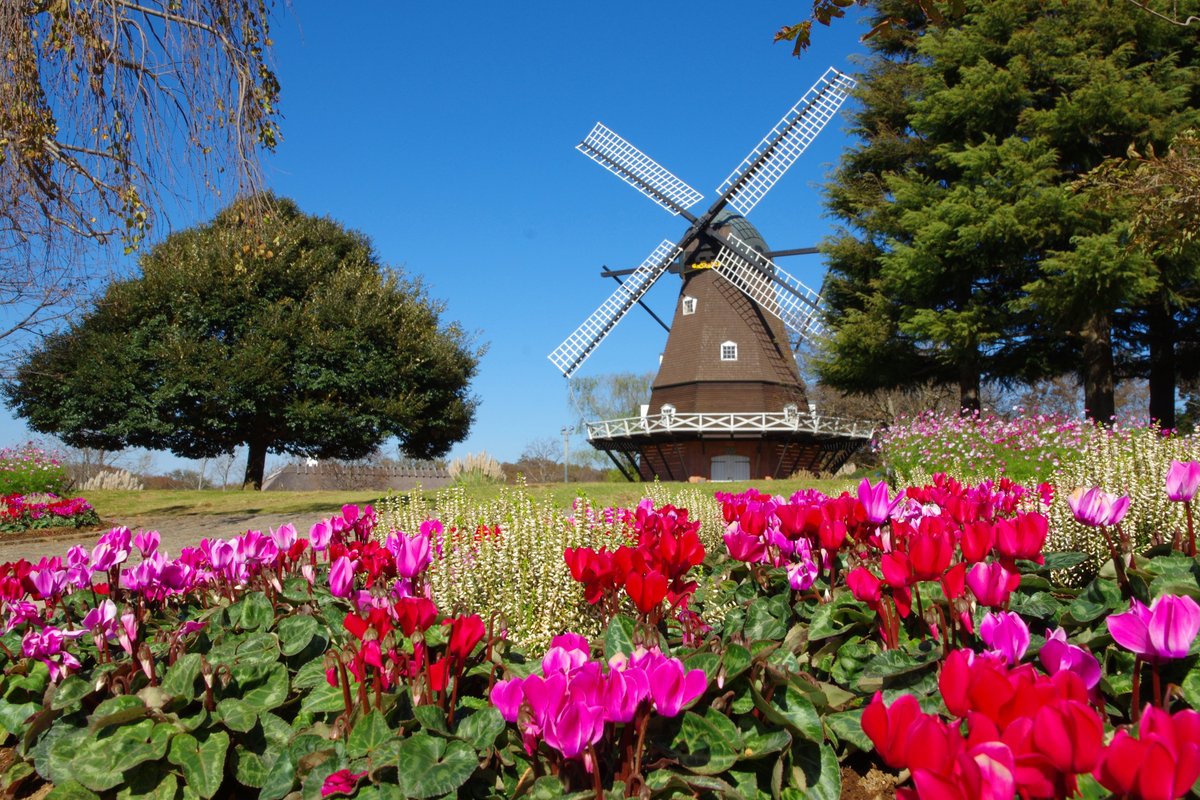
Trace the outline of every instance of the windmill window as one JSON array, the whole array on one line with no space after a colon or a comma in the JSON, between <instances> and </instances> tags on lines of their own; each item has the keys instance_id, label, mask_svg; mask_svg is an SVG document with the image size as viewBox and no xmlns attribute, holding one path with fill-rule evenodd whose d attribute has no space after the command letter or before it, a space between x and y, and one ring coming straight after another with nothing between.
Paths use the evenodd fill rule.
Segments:
<instances>
[{"instance_id":1,"label":"windmill window","mask_svg":"<svg viewBox=\"0 0 1200 800\"><path fill-rule=\"evenodd\" d=\"M682 301L682 313L685 315L691 315L695 313L697 304L697 298L685 296Z\"/></svg>"},{"instance_id":2,"label":"windmill window","mask_svg":"<svg viewBox=\"0 0 1200 800\"><path fill-rule=\"evenodd\" d=\"M720 349L720 359L723 361L737 361L738 357L738 348L735 342L728 341L721 344Z\"/></svg>"}]
</instances>

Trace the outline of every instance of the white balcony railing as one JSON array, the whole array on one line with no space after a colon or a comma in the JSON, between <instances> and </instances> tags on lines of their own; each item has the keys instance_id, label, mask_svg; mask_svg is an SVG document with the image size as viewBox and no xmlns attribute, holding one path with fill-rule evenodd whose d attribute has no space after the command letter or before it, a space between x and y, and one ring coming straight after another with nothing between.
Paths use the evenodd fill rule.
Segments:
<instances>
[{"instance_id":1,"label":"white balcony railing","mask_svg":"<svg viewBox=\"0 0 1200 800\"><path fill-rule=\"evenodd\" d=\"M736 413L676 413L651 415L585 423L589 440L646 437L664 434L703 434L726 435L779 433L808 433L820 436L847 437L869 440L876 429L871 422L824 416L814 413L790 412Z\"/></svg>"}]
</instances>

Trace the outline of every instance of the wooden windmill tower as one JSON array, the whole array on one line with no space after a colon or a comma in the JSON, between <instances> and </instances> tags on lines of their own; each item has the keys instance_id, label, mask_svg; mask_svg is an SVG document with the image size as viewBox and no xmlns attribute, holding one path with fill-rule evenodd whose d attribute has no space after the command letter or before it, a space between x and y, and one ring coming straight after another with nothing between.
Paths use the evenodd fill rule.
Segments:
<instances>
[{"instance_id":1,"label":"wooden windmill tower","mask_svg":"<svg viewBox=\"0 0 1200 800\"><path fill-rule=\"evenodd\" d=\"M569 378L648 289L668 271L681 274L682 284L660 369L653 384L648 413L636 418L588 423L589 442L607 453L628 478L684 480L689 478L736 479L767 476L782 477L802 468L816 472L836 469L870 434L869 428L820 417L808 406L788 335L802 341L820 331L820 299L817 293L776 265L771 258L810 251L771 251L746 217L835 115L855 84L849 77L830 67L718 188L718 198L699 216L689 211L703 196L602 124L598 124L577 148L671 213L691 223L679 241L663 240L637 269L602 273L619 281L620 287L548 357Z\"/></svg>"}]
</instances>

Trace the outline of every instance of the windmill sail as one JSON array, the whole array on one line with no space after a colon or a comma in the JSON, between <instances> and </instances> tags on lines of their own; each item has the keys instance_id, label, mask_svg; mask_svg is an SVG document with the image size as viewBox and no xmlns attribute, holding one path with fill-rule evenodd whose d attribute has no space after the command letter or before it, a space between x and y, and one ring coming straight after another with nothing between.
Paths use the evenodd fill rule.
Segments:
<instances>
[{"instance_id":1,"label":"windmill sail","mask_svg":"<svg viewBox=\"0 0 1200 800\"><path fill-rule=\"evenodd\" d=\"M664 240L615 292L561 344L547 357L566 377L570 376L589 356L621 319L665 271L673 260L681 254L680 249L669 240Z\"/></svg>"},{"instance_id":2,"label":"windmill sail","mask_svg":"<svg viewBox=\"0 0 1200 800\"><path fill-rule=\"evenodd\" d=\"M747 215L799 157L825 126L835 115L857 83L850 77L831 67L783 117L720 186L718 192L743 216Z\"/></svg>"},{"instance_id":3,"label":"windmill sail","mask_svg":"<svg viewBox=\"0 0 1200 800\"><path fill-rule=\"evenodd\" d=\"M791 332L799 338L813 338L820 335L823 329L821 314L821 299L818 293L778 266L735 235L728 235L729 245L722 244L713 264L714 271L745 294L765 311L781 319Z\"/></svg>"},{"instance_id":4,"label":"windmill sail","mask_svg":"<svg viewBox=\"0 0 1200 800\"><path fill-rule=\"evenodd\" d=\"M630 143L602 124L598 122L591 132L576 148L674 215L678 215L702 199L703 195L691 187Z\"/></svg>"}]
</instances>

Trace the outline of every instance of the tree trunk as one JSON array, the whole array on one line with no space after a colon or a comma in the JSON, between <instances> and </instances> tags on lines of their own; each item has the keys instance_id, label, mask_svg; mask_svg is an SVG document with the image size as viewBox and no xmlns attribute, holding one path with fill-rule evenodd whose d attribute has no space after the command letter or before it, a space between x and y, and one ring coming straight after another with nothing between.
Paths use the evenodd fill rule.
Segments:
<instances>
[{"instance_id":1,"label":"tree trunk","mask_svg":"<svg viewBox=\"0 0 1200 800\"><path fill-rule=\"evenodd\" d=\"M1175 416L1176 373L1175 352L1175 321L1165 297L1160 296L1149 306L1148 323L1149 367L1149 417L1164 429L1173 429L1176 423Z\"/></svg>"},{"instance_id":2,"label":"tree trunk","mask_svg":"<svg viewBox=\"0 0 1200 800\"><path fill-rule=\"evenodd\" d=\"M267 443L263 441L248 442L247 463L242 488L244 489L251 488L260 491L263 482L267 449Z\"/></svg>"},{"instance_id":3,"label":"tree trunk","mask_svg":"<svg viewBox=\"0 0 1200 800\"><path fill-rule=\"evenodd\" d=\"M1110 424L1115 416L1114 383L1114 365L1109 315L1107 311L1097 311L1086 321L1081 332L1082 346L1082 379L1084 390L1085 412L1090 419L1103 424Z\"/></svg>"},{"instance_id":4,"label":"tree trunk","mask_svg":"<svg viewBox=\"0 0 1200 800\"><path fill-rule=\"evenodd\" d=\"M975 364L970 361L964 360L960 362L959 369L960 413L977 412L981 409L981 381L979 371Z\"/></svg>"}]
</instances>

